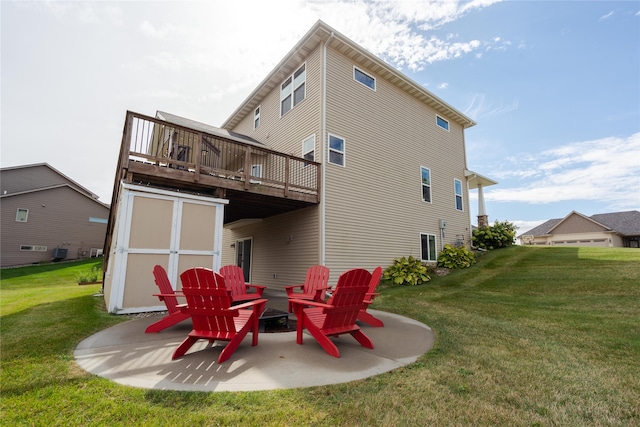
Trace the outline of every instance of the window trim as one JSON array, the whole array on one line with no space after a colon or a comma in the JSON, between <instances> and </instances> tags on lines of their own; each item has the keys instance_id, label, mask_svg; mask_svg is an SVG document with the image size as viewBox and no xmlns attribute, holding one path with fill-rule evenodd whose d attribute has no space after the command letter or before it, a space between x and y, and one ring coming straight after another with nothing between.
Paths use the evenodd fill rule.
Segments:
<instances>
[{"instance_id":1,"label":"window trim","mask_svg":"<svg viewBox=\"0 0 640 427\"><path fill-rule=\"evenodd\" d=\"M435 234L427 233L420 233L420 255L421 261L432 262L438 261L437 260L438 253L437 248L437 237ZM422 240L423 236L427 236L427 241L429 244L429 237L433 237L433 247L429 246L428 249L427 247L429 256L433 255L435 259L423 259L423 242Z\"/></svg>"},{"instance_id":2,"label":"window trim","mask_svg":"<svg viewBox=\"0 0 640 427\"><path fill-rule=\"evenodd\" d=\"M261 105L259 105L254 109L253 128L254 130L260 127L260 113Z\"/></svg>"},{"instance_id":3,"label":"window trim","mask_svg":"<svg viewBox=\"0 0 640 427\"><path fill-rule=\"evenodd\" d=\"M450 122L446 119L437 114L436 115L436 125L441 128L447 131L448 132L450 132ZM446 123L446 127L442 125L441 125L439 121L444 121L442 122Z\"/></svg>"},{"instance_id":4,"label":"window trim","mask_svg":"<svg viewBox=\"0 0 640 427\"><path fill-rule=\"evenodd\" d=\"M420 171L421 193L421 200L424 202L432 204L433 195L432 186L431 172L430 168L424 167L425 166L420 166ZM422 174L423 170L424 170L428 171L429 179L429 184L425 184L423 181L423 177ZM424 188L426 185L429 189L429 200L425 200L424 197Z\"/></svg>"},{"instance_id":5,"label":"window trim","mask_svg":"<svg viewBox=\"0 0 640 427\"><path fill-rule=\"evenodd\" d=\"M294 70L295 71L285 78L280 85L280 117L284 116L299 104L303 102L306 98L306 61ZM303 86L304 86L304 96L296 104L295 100L295 96L296 90ZM296 87L295 76L301 69L304 69L304 79L298 83ZM290 82L287 86L291 85L291 88L287 95L283 97L283 86L285 82L290 80ZM283 101L288 97L290 97L289 104L289 109L285 112L283 112Z\"/></svg>"},{"instance_id":6,"label":"window trim","mask_svg":"<svg viewBox=\"0 0 640 427\"><path fill-rule=\"evenodd\" d=\"M463 212L464 212L464 202L463 191L462 180L455 178L454 179L454 188L455 204L456 210ZM457 193L456 183L460 183L460 194ZM458 208L458 196L460 199L460 208Z\"/></svg>"},{"instance_id":7,"label":"window trim","mask_svg":"<svg viewBox=\"0 0 640 427\"><path fill-rule=\"evenodd\" d=\"M346 167L346 139L337 135L328 132L327 145L327 162L330 164L343 167ZM342 151L331 148L331 137L341 140L343 145L343 149ZM342 154L342 164L336 163L331 161L331 152L336 152Z\"/></svg>"},{"instance_id":8,"label":"window trim","mask_svg":"<svg viewBox=\"0 0 640 427\"><path fill-rule=\"evenodd\" d=\"M26 251L43 252L47 252L47 246L45 245L20 245L20 251Z\"/></svg>"},{"instance_id":9,"label":"window trim","mask_svg":"<svg viewBox=\"0 0 640 427\"><path fill-rule=\"evenodd\" d=\"M29 210L30 209L24 208L17 208L16 213L15 221L17 222L21 222L25 223L28 222ZM24 219L22 219L22 215L19 214L22 212L24 212Z\"/></svg>"},{"instance_id":10,"label":"window trim","mask_svg":"<svg viewBox=\"0 0 640 427\"><path fill-rule=\"evenodd\" d=\"M353 80L372 90L375 92L377 87L377 85L376 78L365 72L360 68L354 65L353 68ZM356 71L371 79L373 82L373 87L372 87L361 81L356 78Z\"/></svg>"},{"instance_id":11,"label":"window trim","mask_svg":"<svg viewBox=\"0 0 640 427\"><path fill-rule=\"evenodd\" d=\"M317 135L313 134L303 140L302 143L302 156L300 156L306 160L308 160L314 162L315 162L315 150L316 152L315 145L316 136ZM305 151L305 145L308 141L312 141L312 149L310 150ZM305 159L305 155L309 153L313 153L313 158L311 159ZM311 163L304 163L304 167L306 167Z\"/></svg>"}]
</instances>

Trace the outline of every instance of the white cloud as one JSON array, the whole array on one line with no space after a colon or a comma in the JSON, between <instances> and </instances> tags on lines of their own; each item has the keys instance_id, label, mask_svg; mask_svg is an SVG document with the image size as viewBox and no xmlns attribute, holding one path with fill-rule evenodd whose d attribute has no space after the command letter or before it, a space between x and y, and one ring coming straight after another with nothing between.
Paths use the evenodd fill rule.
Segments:
<instances>
[{"instance_id":1,"label":"white cloud","mask_svg":"<svg viewBox=\"0 0 640 427\"><path fill-rule=\"evenodd\" d=\"M487 191L485 196L486 200L501 202L520 202L534 204L542 204L565 201L585 200L605 202L611 205L612 209L636 209L640 207L640 176L638 171L640 151L640 132L625 138L611 137L590 141L579 142L544 151L536 155L528 154L511 158L510 169L506 172L492 174L498 178L508 178L521 180L522 186L503 188Z\"/></svg>"},{"instance_id":2,"label":"white cloud","mask_svg":"<svg viewBox=\"0 0 640 427\"><path fill-rule=\"evenodd\" d=\"M439 89L447 89L448 87L448 83L444 82L440 83L437 87Z\"/></svg>"},{"instance_id":3,"label":"white cloud","mask_svg":"<svg viewBox=\"0 0 640 427\"><path fill-rule=\"evenodd\" d=\"M519 102L517 98L508 103L500 103L499 105L495 105L487 100L486 94L476 93L469 102L467 106L463 109L463 113L476 120L482 117L488 117L507 113L518 108Z\"/></svg>"},{"instance_id":4,"label":"white cloud","mask_svg":"<svg viewBox=\"0 0 640 427\"><path fill-rule=\"evenodd\" d=\"M603 21L608 19L612 17L614 14L614 12L612 11L604 15L599 18L599 21Z\"/></svg>"}]
</instances>

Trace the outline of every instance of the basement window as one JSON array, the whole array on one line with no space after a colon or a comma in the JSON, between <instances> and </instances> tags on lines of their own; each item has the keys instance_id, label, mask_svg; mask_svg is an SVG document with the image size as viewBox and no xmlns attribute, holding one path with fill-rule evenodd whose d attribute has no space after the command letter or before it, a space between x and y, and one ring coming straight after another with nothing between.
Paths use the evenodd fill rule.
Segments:
<instances>
[{"instance_id":1,"label":"basement window","mask_svg":"<svg viewBox=\"0 0 640 427\"><path fill-rule=\"evenodd\" d=\"M41 245L20 245L20 250L23 251L29 251L46 252L47 250L47 246Z\"/></svg>"}]
</instances>

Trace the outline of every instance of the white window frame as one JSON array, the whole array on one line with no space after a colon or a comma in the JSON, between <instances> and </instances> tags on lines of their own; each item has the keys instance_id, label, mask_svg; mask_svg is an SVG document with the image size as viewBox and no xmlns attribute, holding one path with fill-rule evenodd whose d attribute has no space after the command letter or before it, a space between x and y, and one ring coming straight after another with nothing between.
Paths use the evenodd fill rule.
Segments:
<instances>
[{"instance_id":1,"label":"white window frame","mask_svg":"<svg viewBox=\"0 0 640 427\"><path fill-rule=\"evenodd\" d=\"M20 251L32 251L43 252L47 252L47 246L43 245L20 245Z\"/></svg>"},{"instance_id":2,"label":"white window frame","mask_svg":"<svg viewBox=\"0 0 640 427\"><path fill-rule=\"evenodd\" d=\"M251 167L251 174L250 172L251 177L255 177L262 178L263 166L262 164L253 164ZM252 179L251 178L250 183L259 184L262 182L259 180Z\"/></svg>"},{"instance_id":3,"label":"white window frame","mask_svg":"<svg viewBox=\"0 0 640 427\"><path fill-rule=\"evenodd\" d=\"M29 210L30 209L22 208L17 208L15 221L18 222L28 222ZM23 215L20 214L23 213Z\"/></svg>"},{"instance_id":4,"label":"white window frame","mask_svg":"<svg viewBox=\"0 0 640 427\"><path fill-rule=\"evenodd\" d=\"M421 194L421 200L428 203L432 203L433 196L432 185L432 181L430 168L429 168L422 166L420 168ZM422 174L423 170L427 170L429 177L429 183L427 184L424 183ZM429 200L425 200L424 195L424 187L428 187L429 189Z\"/></svg>"},{"instance_id":5,"label":"white window frame","mask_svg":"<svg viewBox=\"0 0 640 427\"><path fill-rule=\"evenodd\" d=\"M438 252L437 249L437 237L435 234L427 233L420 233L420 256L422 261L437 261ZM427 247L429 258L433 255L434 259L423 259L423 236L427 236L428 249ZM430 239L432 237L433 247L430 246Z\"/></svg>"},{"instance_id":6,"label":"white window frame","mask_svg":"<svg viewBox=\"0 0 640 427\"><path fill-rule=\"evenodd\" d=\"M258 128L260 125L260 112L261 106L259 105L254 111L253 128L254 130Z\"/></svg>"},{"instance_id":7,"label":"white window frame","mask_svg":"<svg viewBox=\"0 0 640 427\"><path fill-rule=\"evenodd\" d=\"M301 65L280 84L280 117L282 117L303 101L306 97L306 62ZM302 87L305 95L297 102L295 102L295 94L297 90ZM283 109L284 102L289 96L288 106L289 108L285 112ZM296 74L301 70L303 70L301 74L303 76L298 75L298 81L296 81ZM286 82L286 91L284 91Z\"/></svg>"},{"instance_id":8,"label":"white window frame","mask_svg":"<svg viewBox=\"0 0 640 427\"><path fill-rule=\"evenodd\" d=\"M354 65L353 70L353 80L372 90L375 92L377 87L376 78L367 73ZM369 78L373 81L373 87L372 87L356 78L356 72L358 72Z\"/></svg>"},{"instance_id":9,"label":"white window frame","mask_svg":"<svg viewBox=\"0 0 640 427\"><path fill-rule=\"evenodd\" d=\"M329 133L327 140L327 156L328 154L327 163L339 166L346 167L346 139L337 135ZM342 150L334 149L336 148L331 148L331 139L334 138L342 141L342 146L343 144ZM341 154L342 158L342 164L331 161L331 153L337 153Z\"/></svg>"},{"instance_id":10,"label":"white window frame","mask_svg":"<svg viewBox=\"0 0 640 427\"><path fill-rule=\"evenodd\" d=\"M312 135L303 140L302 145L302 157L310 161L315 161L315 134ZM308 154L311 153L312 157L313 158L306 158L307 154ZM310 150L307 146L309 142L311 144L311 148ZM310 164L306 163L304 165L305 167L309 165Z\"/></svg>"},{"instance_id":11,"label":"white window frame","mask_svg":"<svg viewBox=\"0 0 640 427\"><path fill-rule=\"evenodd\" d=\"M436 125L441 128L447 131L448 132L450 132L450 122L439 115L436 114ZM439 120L444 121L442 122L446 123L446 127L440 124Z\"/></svg>"},{"instance_id":12,"label":"white window frame","mask_svg":"<svg viewBox=\"0 0 640 427\"><path fill-rule=\"evenodd\" d=\"M456 210L460 211L464 211L464 205L463 190L462 181L458 179L454 179L454 186L455 204ZM460 194L458 194L457 189L457 184L459 183L460 190ZM460 200L460 208L458 208L458 197Z\"/></svg>"}]
</instances>

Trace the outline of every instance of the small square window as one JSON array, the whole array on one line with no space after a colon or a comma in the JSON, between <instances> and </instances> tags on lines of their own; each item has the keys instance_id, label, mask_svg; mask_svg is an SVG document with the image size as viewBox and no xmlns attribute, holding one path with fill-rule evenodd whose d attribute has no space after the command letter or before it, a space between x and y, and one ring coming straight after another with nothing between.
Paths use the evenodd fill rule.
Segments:
<instances>
[{"instance_id":1,"label":"small square window","mask_svg":"<svg viewBox=\"0 0 640 427\"><path fill-rule=\"evenodd\" d=\"M448 131L449 131L449 122L441 117L437 115L436 116L436 122L438 126Z\"/></svg>"},{"instance_id":2,"label":"small square window","mask_svg":"<svg viewBox=\"0 0 640 427\"><path fill-rule=\"evenodd\" d=\"M17 211L15 220L18 222L27 222L29 210L27 209L22 208L18 208Z\"/></svg>"},{"instance_id":3,"label":"small square window","mask_svg":"<svg viewBox=\"0 0 640 427\"><path fill-rule=\"evenodd\" d=\"M376 82L375 78L354 67L354 80L355 80L375 91L376 89Z\"/></svg>"}]
</instances>

